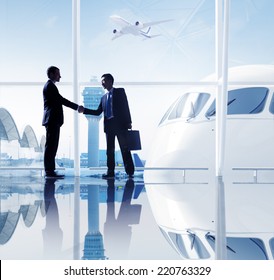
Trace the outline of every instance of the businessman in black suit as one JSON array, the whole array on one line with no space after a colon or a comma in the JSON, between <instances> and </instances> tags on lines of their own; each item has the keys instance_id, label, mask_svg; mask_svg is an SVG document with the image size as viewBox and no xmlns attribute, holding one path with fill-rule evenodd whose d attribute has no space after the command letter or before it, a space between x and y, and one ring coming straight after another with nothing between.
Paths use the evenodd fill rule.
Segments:
<instances>
[{"instance_id":1,"label":"businessman in black suit","mask_svg":"<svg viewBox=\"0 0 274 280\"><path fill-rule=\"evenodd\" d=\"M98 116L102 113L104 113L104 132L106 133L107 153L107 165L108 169L107 173L103 175L103 178L108 179L112 178L116 175L114 174L115 166L115 137L117 136L124 164L125 170L129 177L134 177L134 166L130 150L128 149L127 142L127 133L128 129L131 129L132 125L131 117L127 97L124 88L113 88L114 79L112 75L108 73L101 76L101 81L103 88L107 90L106 94L102 96L100 103L97 109L95 110L90 109L79 106L78 112L86 114L89 114Z\"/></svg>"},{"instance_id":2,"label":"businessman in black suit","mask_svg":"<svg viewBox=\"0 0 274 280\"><path fill-rule=\"evenodd\" d=\"M76 110L80 107L76 104L64 98L60 95L55 83L60 81L61 76L58 68L54 66L50 66L47 70L47 75L49 79L45 85L43 89L44 111L42 124L46 129L46 139L44 155L44 163L45 173L46 177L63 177L63 175L58 175L55 171L55 159L59 143L60 129L64 122L63 105Z\"/></svg>"}]
</instances>

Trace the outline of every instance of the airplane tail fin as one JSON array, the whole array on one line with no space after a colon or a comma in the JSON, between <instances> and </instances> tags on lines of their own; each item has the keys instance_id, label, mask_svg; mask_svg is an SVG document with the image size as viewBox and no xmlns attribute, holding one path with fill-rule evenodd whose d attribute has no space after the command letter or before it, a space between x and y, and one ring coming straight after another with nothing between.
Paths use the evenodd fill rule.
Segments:
<instances>
[{"instance_id":1,"label":"airplane tail fin","mask_svg":"<svg viewBox=\"0 0 274 280\"><path fill-rule=\"evenodd\" d=\"M147 31L144 31L140 30L140 34L144 36L146 38L151 38L151 35L150 37L149 33L151 29L151 27L148 27Z\"/></svg>"},{"instance_id":2,"label":"airplane tail fin","mask_svg":"<svg viewBox=\"0 0 274 280\"><path fill-rule=\"evenodd\" d=\"M144 39L151 39L156 37L161 36L161 34L151 35L150 35L146 33L141 33L142 36L144 36Z\"/></svg>"},{"instance_id":3,"label":"airplane tail fin","mask_svg":"<svg viewBox=\"0 0 274 280\"><path fill-rule=\"evenodd\" d=\"M144 167L144 165L139 156L137 155L139 154L134 153L133 156L134 161L135 165L135 167Z\"/></svg>"},{"instance_id":4,"label":"airplane tail fin","mask_svg":"<svg viewBox=\"0 0 274 280\"><path fill-rule=\"evenodd\" d=\"M143 33L141 34L147 38L154 38L159 36L162 34L150 35L149 34L149 33L151 29L151 27L148 27L148 29L145 33L145 31L141 32Z\"/></svg>"},{"instance_id":5,"label":"airplane tail fin","mask_svg":"<svg viewBox=\"0 0 274 280\"><path fill-rule=\"evenodd\" d=\"M143 33L148 34L150 32L151 28L152 27L148 27L148 30L145 32Z\"/></svg>"}]
</instances>

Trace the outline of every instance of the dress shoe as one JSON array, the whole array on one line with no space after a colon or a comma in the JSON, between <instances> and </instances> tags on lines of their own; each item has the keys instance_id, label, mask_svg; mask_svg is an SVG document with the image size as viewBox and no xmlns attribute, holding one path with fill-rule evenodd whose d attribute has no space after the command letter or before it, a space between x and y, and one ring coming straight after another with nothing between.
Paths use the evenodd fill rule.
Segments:
<instances>
[{"instance_id":1,"label":"dress shoe","mask_svg":"<svg viewBox=\"0 0 274 280\"><path fill-rule=\"evenodd\" d=\"M111 179L115 178L115 174L113 173L105 173L107 174L103 174L102 177L104 179Z\"/></svg>"},{"instance_id":2,"label":"dress shoe","mask_svg":"<svg viewBox=\"0 0 274 280\"><path fill-rule=\"evenodd\" d=\"M60 175L55 172L51 172L53 173L46 173L45 178L55 178L60 179L64 178L64 175Z\"/></svg>"}]
</instances>

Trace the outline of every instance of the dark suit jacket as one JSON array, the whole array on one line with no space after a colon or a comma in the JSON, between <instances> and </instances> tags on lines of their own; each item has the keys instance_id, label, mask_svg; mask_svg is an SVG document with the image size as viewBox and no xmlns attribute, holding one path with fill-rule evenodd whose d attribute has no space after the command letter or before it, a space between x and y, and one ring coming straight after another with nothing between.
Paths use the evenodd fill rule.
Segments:
<instances>
[{"instance_id":1,"label":"dark suit jacket","mask_svg":"<svg viewBox=\"0 0 274 280\"><path fill-rule=\"evenodd\" d=\"M77 111L78 105L62 97L59 93L58 89L54 83L50 80L48 80L43 89L44 109L43 119L42 124L43 126L54 125L52 124L62 126L63 122L64 122L63 109L62 105L69 107Z\"/></svg>"},{"instance_id":2,"label":"dark suit jacket","mask_svg":"<svg viewBox=\"0 0 274 280\"><path fill-rule=\"evenodd\" d=\"M131 123L132 123L127 97L124 88L113 88L112 105L113 114L114 118L111 122L107 120L105 114L106 114L107 94L103 95L101 99L100 103L97 109L95 110L85 108L84 113L85 114L89 114L98 116L102 113L104 112L104 131L106 132L124 130L131 128Z\"/></svg>"}]
</instances>

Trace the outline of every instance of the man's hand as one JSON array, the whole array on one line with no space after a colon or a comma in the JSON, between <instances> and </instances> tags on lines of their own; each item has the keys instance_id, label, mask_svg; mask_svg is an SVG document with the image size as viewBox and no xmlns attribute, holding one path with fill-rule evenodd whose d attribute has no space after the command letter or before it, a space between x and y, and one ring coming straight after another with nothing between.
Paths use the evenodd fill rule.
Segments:
<instances>
[{"instance_id":1,"label":"man's hand","mask_svg":"<svg viewBox=\"0 0 274 280\"><path fill-rule=\"evenodd\" d=\"M84 112L84 108L81 104L79 107L78 105L78 113L83 113Z\"/></svg>"}]
</instances>

